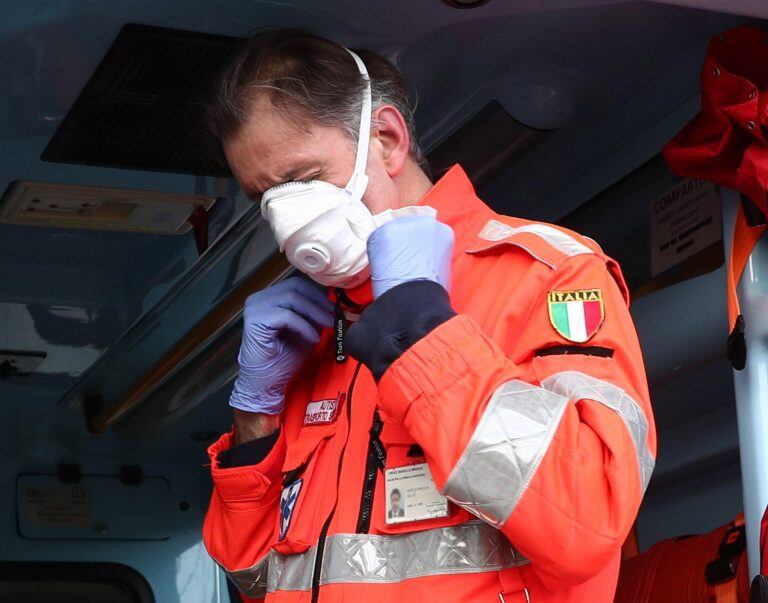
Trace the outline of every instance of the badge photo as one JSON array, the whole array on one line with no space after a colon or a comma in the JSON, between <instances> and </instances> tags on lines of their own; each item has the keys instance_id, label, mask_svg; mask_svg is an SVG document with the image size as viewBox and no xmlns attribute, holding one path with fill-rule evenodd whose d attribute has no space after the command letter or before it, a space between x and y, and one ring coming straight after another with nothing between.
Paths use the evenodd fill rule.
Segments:
<instances>
[{"instance_id":1,"label":"badge photo","mask_svg":"<svg viewBox=\"0 0 768 603\"><path fill-rule=\"evenodd\" d=\"M604 320L604 307L601 289L587 289L585 290L553 291L548 292L548 307L550 323L558 334L567 340L577 343L584 343L593 337L598 331Z\"/></svg>"},{"instance_id":2,"label":"badge photo","mask_svg":"<svg viewBox=\"0 0 768 603\"><path fill-rule=\"evenodd\" d=\"M419 521L448 516L449 510L447 498L438 491L426 462L398 467L388 468L385 472L385 489L386 495L385 524L391 524Z\"/></svg>"}]
</instances>

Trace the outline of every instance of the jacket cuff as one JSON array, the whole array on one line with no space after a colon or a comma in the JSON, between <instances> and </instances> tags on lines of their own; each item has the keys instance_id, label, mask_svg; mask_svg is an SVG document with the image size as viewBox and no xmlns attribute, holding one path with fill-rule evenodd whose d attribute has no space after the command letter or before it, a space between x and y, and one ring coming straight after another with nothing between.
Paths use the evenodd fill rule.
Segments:
<instances>
[{"instance_id":1,"label":"jacket cuff","mask_svg":"<svg viewBox=\"0 0 768 603\"><path fill-rule=\"evenodd\" d=\"M368 367L377 382L391 365L408 349L440 325L452 318L456 314L450 304L448 293L440 284L427 280L418 280L400 284L387 291L372 303L362 314L358 322L350 327L346 342L347 348L351 354Z\"/></svg>"},{"instance_id":2,"label":"jacket cuff","mask_svg":"<svg viewBox=\"0 0 768 603\"><path fill-rule=\"evenodd\" d=\"M412 403L419 398L434 399L479 367L494 362L508 362L498 345L485 335L473 319L466 315L457 315L439 326L415 344L396 360L384 374L379 383L379 393L380 405L385 414L393 420L402 423Z\"/></svg>"},{"instance_id":3,"label":"jacket cuff","mask_svg":"<svg viewBox=\"0 0 768 603\"><path fill-rule=\"evenodd\" d=\"M286 451L285 438L281 429L272 448L262 461L252 465L227 468L222 466L219 460L220 455L233 447L235 432L231 431L223 435L208 448L211 473L215 488L221 498L225 502L236 502L255 501L261 499L267 492L272 483L279 481Z\"/></svg>"}]
</instances>

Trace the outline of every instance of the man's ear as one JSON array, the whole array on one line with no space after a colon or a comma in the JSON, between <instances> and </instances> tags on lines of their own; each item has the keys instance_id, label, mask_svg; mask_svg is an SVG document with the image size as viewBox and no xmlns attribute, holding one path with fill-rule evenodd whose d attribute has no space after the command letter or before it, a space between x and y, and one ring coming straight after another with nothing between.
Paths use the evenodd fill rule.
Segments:
<instances>
[{"instance_id":1,"label":"man's ear","mask_svg":"<svg viewBox=\"0 0 768 603\"><path fill-rule=\"evenodd\" d=\"M375 126L372 133L375 137L378 144L378 150L381 154L382 160L390 177L398 176L402 170L409 155L410 147L410 137L407 125L400 111L391 105L384 104L375 109L372 116Z\"/></svg>"}]
</instances>

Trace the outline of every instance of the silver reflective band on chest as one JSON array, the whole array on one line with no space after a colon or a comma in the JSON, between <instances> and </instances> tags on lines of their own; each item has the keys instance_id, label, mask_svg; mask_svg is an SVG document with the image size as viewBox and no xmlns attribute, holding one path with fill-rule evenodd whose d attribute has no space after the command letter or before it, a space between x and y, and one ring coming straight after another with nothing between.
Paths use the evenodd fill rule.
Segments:
<instances>
[{"instance_id":1,"label":"silver reflective band on chest","mask_svg":"<svg viewBox=\"0 0 768 603\"><path fill-rule=\"evenodd\" d=\"M326 539L319 585L343 583L350 584L390 584L421 577L494 571L526 564L528 560L515 550L500 532L484 523L475 521L461 525L391 536L364 534L333 534ZM243 590L244 570L229 573L245 593L253 597L264 596L265 592L311 590L317 548L313 547L303 554L289 555L270 552L267 586L260 594Z\"/></svg>"},{"instance_id":2,"label":"silver reflective band on chest","mask_svg":"<svg viewBox=\"0 0 768 603\"><path fill-rule=\"evenodd\" d=\"M594 253L591 249L566 233L546 224L529 224L517 227L513 227L496 220L489 220L484 226L478 236L486 240L494 242L506 239L516 234L528 233L537 236L559 251L569 256Z\"/></svg>"},{"instance_id":3,"label":"silver reflective band on chest","mask_svg":"<svg viewBox=\"0 0 768 603\"><path fill-rule=\"evenodd\" d=\"M362 582L369 583L395 583L414 578L429 576L494 571L527 563L526 559L514 549L500 532L480 522L472 522L463 525L422 531L404 535L392 536L362 535L336 535L328 539L326 546L327 563L324 558L321 584Z\"/></svg>"},{"instance_id":4,"label":"silver reflective band on chest","mask_svg":"<svg viewBox=\"0 0 768 603\"><path fill-rule=\"evenodd\" d=\"M519 380L511 380L497 388L487 406L465 450L444 485L443 494L456 503L497 528L504 524L527 488L559 424L569 399Z\"/></svg>"},{"instance_id":5,"label":"silver reflective band on chest","mask_svg":"<svg viewBox=\"0 0 768 603\"><path fill-rule=\"evenodd\" d=\"M565 371L552 375L542 381L542 386L549 390L574 400L586 399L595 401L604 405L617 413L624 423L632 439L637 457L638 468L643 493L647 487L655 464L655 460L648 448L647 439L649 428L648 421L640 405L621 388L611 383L593 377L578 371Z\"/></svg>"}]
</instances>

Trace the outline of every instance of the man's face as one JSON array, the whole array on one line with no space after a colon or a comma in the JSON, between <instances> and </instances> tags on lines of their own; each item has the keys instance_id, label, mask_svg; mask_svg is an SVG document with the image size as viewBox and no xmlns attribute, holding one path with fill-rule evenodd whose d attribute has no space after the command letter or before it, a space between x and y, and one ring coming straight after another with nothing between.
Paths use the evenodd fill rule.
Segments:
<instances>
[{"instance_id":1,"label":"man's face","mask_svg":"<svg viewBox=\"0 0 768 603\"><path fill-rule=\"evenodd\" d=\"M393 493L390 498L391 498L391 509L396 512L399 508L400 504L400 495L397 493Z\"/></svg>"},{"instance_id":2,"label":"man's face","mask_svg":"<svg viewBox=\"0 0 768 603\"><path fill-rule=\"evenodd\" d=\"M321 180L343 188L353 173L356 145L342 129L315 123L308 120L293 119L273 109L266 99L261 98L254 105L253 118L232 137L224 142L224 150L231 170L246 195L257 202L265 190L280 183L301 180ZM362 201L373 214L400 207L402 201L382 159L383 148L374 129L371 134L366 172L370 178Z\"/></svg>"}]
</instances>

